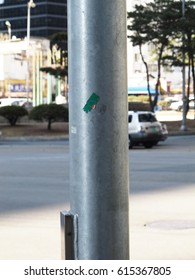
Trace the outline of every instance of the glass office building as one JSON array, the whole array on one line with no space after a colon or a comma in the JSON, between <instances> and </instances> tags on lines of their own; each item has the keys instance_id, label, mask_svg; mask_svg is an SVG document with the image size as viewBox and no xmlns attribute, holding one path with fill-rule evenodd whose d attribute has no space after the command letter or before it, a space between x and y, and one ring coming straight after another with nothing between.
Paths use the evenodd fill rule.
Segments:
<instances>
[{"instance_id":1,"label":"glass office building","mask_svg":"<svg viewBox=\"0 0 195 280\"><path fill-rule=\"evenodd\" d=\"M55 0L51 1L47 0L33 0L37 7L29 9L31 13L30 20L30 26L31 24L30 32L31 36L42 37L46 37L46 38L50 35L61 32L67 32L67 0ZM9 21L11 25L11 34L19 38L24 38L27 34L27 5L30 0L0 0L0 33L6 33L8 30L5 22Z\"/></svg>"}]
</instances>

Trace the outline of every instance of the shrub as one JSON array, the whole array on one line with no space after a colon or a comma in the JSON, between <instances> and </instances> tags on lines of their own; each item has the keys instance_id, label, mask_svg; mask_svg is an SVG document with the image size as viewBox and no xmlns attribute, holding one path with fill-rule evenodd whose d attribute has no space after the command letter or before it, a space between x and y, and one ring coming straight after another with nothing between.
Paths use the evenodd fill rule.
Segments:
<instances>
[{"instance_id":1,"label":"shrub","mask_svg":"<svg viewBox=\"0 0 195 280\"><path fill-rule=\"evenodd\" d=\"M54 122L60 121L64 121L67 122L68 120L68 109L62 105L54 104L44 104L34 107L30 113L30 119L32 119L38 121L47 121L48 125L47 127L49 131L50 129L51 131L51 124Z\"/></svg>"},{"instance_id":2,"label":"shrub","mask_svg":"<svg viewBox=\"0 0 195 280\"><path fill-rule=\"evenodd\" d=\"M131 111L151 111L149 103L137 102L129 102L128 105L128 110Z\"/></svg>"},{"instance_id":3,"label":"shrub","mask_svg":"<svg viewBox=\"0 0 195 280\"><path fill-rule=\"evenodd\" d=\"M158 106L159 104L161 106L163 110L169 110L170 108L170 106L171 102L169 101L162 100L158 102Z\"/></svg>"},{"instance_id":4,"label":"shrub","mask_svg":"<svg viewBox=\"0 0 195 280\"><path fill-rule=\"evenodd\" d=\"M17 106L2 106L4 107L0 107L0 116L1 116L7 119L11 126L15 126L19 118L23 117L24 116L28 115L28 111L23 107Z\"/></svg>"},{"instance_id":5,"label":"shrub","mask_svg":"<svg viewBox=\"0 0 195 280\"><path fill-rule=\"evenodd\" d=\"M148 103L149 102L149 98L148 95L137 95L139 96L133 95L128 95L128 102L141 102Z\"/></svg>"}]
</instances>

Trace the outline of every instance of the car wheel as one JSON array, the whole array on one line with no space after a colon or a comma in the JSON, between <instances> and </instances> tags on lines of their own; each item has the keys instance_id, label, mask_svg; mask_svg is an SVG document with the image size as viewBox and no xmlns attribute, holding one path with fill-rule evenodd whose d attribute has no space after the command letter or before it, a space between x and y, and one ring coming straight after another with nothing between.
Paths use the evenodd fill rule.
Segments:
<instances>
[{"instance_id":1,"label":"car wheel","mask_svg":"<svg viewBox=\"0 0 195 280\"><path fill-rule=\"evenodd\" d=\"M132 140L129 134L129 149L133 148L133 145Z\"/></svg>"},{"instance_id":2,"label":"car wheel","mask_svg":"<svg viewBox=\"0 0 195 280\"><path fill-rule=\"evenodd\" d=\"M143 144L145 148L152 148L153 147L153 143L145 143Z\"/></svg>"}]
</instances>

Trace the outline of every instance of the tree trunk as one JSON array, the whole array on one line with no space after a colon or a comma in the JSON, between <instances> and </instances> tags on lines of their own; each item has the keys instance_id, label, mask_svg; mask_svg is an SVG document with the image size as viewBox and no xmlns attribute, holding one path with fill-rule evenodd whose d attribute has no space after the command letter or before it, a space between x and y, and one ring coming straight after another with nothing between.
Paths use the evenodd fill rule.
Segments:
<instances>
[{"instance_id":1,"label":"tree trunk","mask_svg":"<svg viewBox=\"0 0 195 280\"><path fill-rule=\"evenodd\" d=\"M195 100L195 75L194 62L193 55L191 58L191 66L192 64L191 69L192 73L193 87L193 92L194 98ZM194 109L195 111L195 106Z\"/></svg>"},{"instance_id":2,"label":"tree trunk","mask_svg":"<svg viewBox=\"0 0 195 280\"><path fill-rule=\"evenodd\" d=\"M51 130L51 128L52 120L50 119L48 119L48 124L47 129L50 130Z\"/></svg>"},{"instance_id":3,"label":"tree trunk","mask_svg":"<svg viewBox=\"0 0 195 280\"><path fill-rule=\"evenodd\" d=\"M160 83L161 73L161 62L164 46L164 44L162 44L160 48L158 60L158 64L156 65L158 65L157 72L158 73L157 76L157 80L155 88L155 96L153 104L153 112L154 110L154 109L158 102L159 90Z\"/></svg>"},{"instance_id":4,"label":"tree trunk","mask_svg":"<svg viewBox=\"0 0 195 280\"><path fill-rule=\"evenodd\" d=\"M150 89L149 74L148 66L146 60L145 62L144 57L142 51L141 45L139 45L139 48L141 57L146 69L146 73L147 83L147 88L149 96L150 110L153 111L153 105Z\"/></svg>"}]
</instances>

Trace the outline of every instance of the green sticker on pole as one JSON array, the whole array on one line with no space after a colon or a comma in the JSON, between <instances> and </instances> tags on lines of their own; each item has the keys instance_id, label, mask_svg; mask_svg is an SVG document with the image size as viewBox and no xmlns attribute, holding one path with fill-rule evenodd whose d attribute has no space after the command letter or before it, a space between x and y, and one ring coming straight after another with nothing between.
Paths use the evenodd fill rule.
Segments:
<instances>
[{"instance_id":1,"label":"green sticker on pole","mask_svg":"<svg viewBox=\"0 0 195 280\"><path fill-rule=\"evenodd\" d=\"M94 110L96 106L100 99L100 98L96 93L92 93L92 94L88 100L87 101L84 107L83 106L83 110L87 113L91 111L93 108Z\"/></svg>"}]
</instances>

